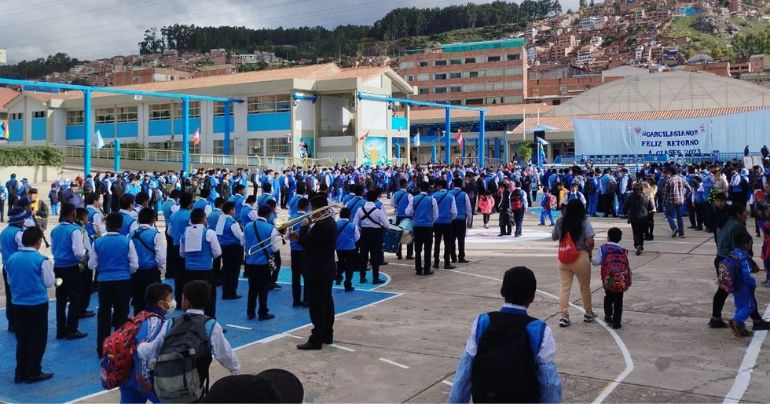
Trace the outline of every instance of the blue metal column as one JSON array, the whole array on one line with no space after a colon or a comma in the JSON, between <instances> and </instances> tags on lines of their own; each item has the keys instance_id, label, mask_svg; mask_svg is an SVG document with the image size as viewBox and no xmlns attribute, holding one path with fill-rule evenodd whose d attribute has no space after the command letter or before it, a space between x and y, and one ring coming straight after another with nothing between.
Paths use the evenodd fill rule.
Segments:
<instances>
[{"instance_id":1,"label":"blue metal column","mask_svg":"<svg viewBox=\"0 0 770 404\"><path fill-rule=\"evenodd\" d=\"M437 157L437 145L435 140L432 144L431 153L431 163L436 163Z\"/></svg>"},{"instance_id":2,"label":"blue metal column","mask_svg":"<svg viewBox=\"0 0 770 404\"><path fill-rule=\"evenodd\" d=\"M479 144L478 153L478 165L482 170L485 166L485 150L486 143L484 138L485 136L485 111L479 111L479 125L478 140Z\"/></svg>"},{"instance_id":3,"label":"blue metal column","mask_svg":"<svg viewBox=\"0 0 770 404\"><path fill-rule=\"evenodd\" d=\"M462 145L461 148L461 159L464 159L465 157L465 139L462 140L464 140Z\"/></svg>"},{"instance_id":4,"label":"blue metal column","mask_svg":"<svg viewBox=\"0 0 770 404\"><path fill-rule=\"evenodd\" d=\"M83 90L84 98L84 110L83 114L84 120L84 136L83 138L84 150L83 156L84 160L84 178L91 174L91 138L94 127L92 119L92 94L91 90Z\"/></svg>"},{"instance_id":5,"label":"blue metal column","mask_svg":"<svg viewBox=\"0 0 770 404\"><path fill-rule=\"evenodd\" d=\"M181 170L183 171L183 175L189 175L190 158L189 153L190 129L189 98L184 97L186 98L182 98L182 111L183 115L182 130L182 148L183 154Z\"/></svg>"},{"instance_id":6,"label":"blue metal column","mask_svg":"<svg viewBox=\"0 0 770 404\"><path fill-rule=\"evenodd\" d=\"M231 106L231 101L226 101L228 102L224 102L224 135L223 154L226 156L230 156L231 151L230 150L230 134L231 130L230 126Z\"/></svg>"},{"instance_id":7,"label":"blue metal column","mask_svg":"<svg viewBox=\"0 0 770 404\"><path fill-rule=\"evenodd\" d=\"M119 139L115 139L114 142L114 171L116 174L120 172L120 152L121 148L120 141Z\"/></svg>"},{"instance_id":8,"label":"blue metal column","mask_svg":"<svg viewBox=\"0 0 770 404\"><path fill-rule=\"evenodd\" d=\"M503 137L503 150L505 162L506 165L510 162L509 153L509 144L507 134L504 130Z\"/></svg>"},{"instance_id":9,"label":"blue metal column","mask_svg":"<svg viewBox=\"0 0 770 404\"><path fill-rule=\"evenodd\" d=\"M445 112L445 164L451 164L451 138L452 140L451 133L451 109L446 107Z\"/></svg>"}]
</instances>

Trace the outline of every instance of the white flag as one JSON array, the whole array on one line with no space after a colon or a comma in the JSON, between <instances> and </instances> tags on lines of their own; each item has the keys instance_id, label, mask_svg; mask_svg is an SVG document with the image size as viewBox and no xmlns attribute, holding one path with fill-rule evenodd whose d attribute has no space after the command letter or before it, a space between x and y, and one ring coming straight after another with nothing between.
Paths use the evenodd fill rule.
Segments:
<instances>
[{"instance_id":1,"label":"white flag","mask_svg":"<svg viewBox=\"0 0 770 404\"><path fill-rule=\"evenodd\" d=\"M415 147L419 147L420 145L420 133L417 133L414 138L414 145Z\"/></svg>"},{"instance_id":2,"label":"white flag","mask_svg":"<svg viewBox=\"0 0 770 404\"><path fill-rule=\"evenodd\" d=\"M96 134L97 138L97 149L100 149L104 147L105 145L104 141L101 134L99 130L98 129Z\"/></svg>"}]
</instances>

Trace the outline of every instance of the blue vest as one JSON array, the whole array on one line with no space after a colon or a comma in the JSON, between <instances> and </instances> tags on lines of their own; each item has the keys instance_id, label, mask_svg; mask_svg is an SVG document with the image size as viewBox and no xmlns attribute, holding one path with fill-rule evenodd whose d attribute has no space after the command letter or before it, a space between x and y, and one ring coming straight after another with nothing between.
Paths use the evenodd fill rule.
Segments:
<instances>
[{"instance_id":1,"label":"blue vest","mask_svg":"<svg viewBox=\"0 0 770 404\"><path fill-rule=\"evenodd\" d=\"M457 214L455 220L465 220L467 215L466 214L466 193L459 189L453 189L450 193L455 199Z\"/></svg>"},{"instance_id":2,"label":"blue vest","mask_svg":"<svg viewBox=\"0 0 770 404\"><path fill-rule=\"evenodd\" d=\"M6 268L8 278L8 282L11 289L11 299L13 304L23 306L30 306L43 304L48 302L48 297L47 290L43 281L41 270L41 265L47 258L36 251L30 251L24 250L15 254L7 261Z\"/></svg>"},{"instance_id":3,"label":"blue vest","mask_svg":"<svg viewBox=\"0 0 770 404\"><path fill-rule=\"evenodd\" d=\"M95 214L100 213L97 209L90 205L85 207L88 212L87 219L87 224L85 225L85 229L90 239L92 240L95 238L96 232L93 222Z\"/></svg>"},{"instance_id":4,"label":"blue vest","mask_svg":"<svg viewBox=\"0 0 770 404\"><path fill-rule=\"evenodd\" d=\"M237 222L230 215L226 219L225 224L222 235L217 235L218 240L221 246L241 245L241 241L234 235L232 231L231 226ZM216 223L214 223L214 228L211 229L215 231Z\"/></svg>"},{"instance_id":5,"label":"blue vest","mask_svg":"<svg viewBox=\"0 0 770 404\"><path fill-rule=\"evenodd\" d=\"M288 203L288 210L289 215L294 215L295 213L296 215L298 202L303 196L299 195L296 195L292 196Z\"/></svg>"},{"instance_id":6,"label":"blue vest","mask_svg":"<svg viewBox=\"0 0 770 404\"><path fill-rule=\"evenodd\" d=\"M249 213L254 209L251 206L244 204L240 214L239 216L240 222L244 228L252 221L249 217Z\"/></svg>"},{"instance_id":7,"label":"blue vest","mask_svg":"<svg viewBox=\"0 0 770 404\"><path fill-rule=\"evenodd\" d=\"M206 239L207 230L204 230L202 237L203 238L200 251L194 252L185 252L185 269L192 271L201 271L212 270L213 266L213 257L210 244ZM194 225L198 227L202 225Z\"/></svg>"},{"instance_id":8,"label":"blue vest","mask_svg":"<svg viewBox=\"0 0 770 404\"><path fill-rule=\"evenodd\" d=\"M455 198L445 190L443 189L433 194L433 198L437 201L439 212L438 217L434 223L443 224L451 223L452 219L451 212L451 202Z\"/></svg>"},{"instance_id":9,"label":"blue vest","mask_svg":"<svg viewBox=\"0 0 770 404\"><path fill-rule=\"evenodd\" d=\"M176 205L176 201L173 201L175 200L169 198L169 199L164 202L162 206L162 211L165 221L169 221L172 215L171 208Z\"/></svg>"},{"instance_id":10,"label":"blue vest","mask_svg":"<svg viewBox=\"0 0 770 404\"><path fill-rule=\"evenodd\" d=\"M292 251L300 251L304 250L302 246L298 241L290 240L290 247ZM290 220L294 219L302 215L298 212L295 212L295 213L289 216L289 221ZM298 233L301 224L297 224L291 228L291 231L297 231Z\"/></svg>"},{"instance_id":11,"label":"blue vest","mask_svg":"<svg viewBox=\"0 0 770 404\"><path fill-rule=\"evenodd\" d=\"M205 211L205 207L209 205L208 201L205 199L198 199L193 205L193 209L200 209Z\"/></svg>"},{"instance_id":12,"label":"blue vest","mask_svg":"<svg viewBox=\"0 0 770 404\"><path fill-rule=\"evenodd\" d=\"M219 209L213 209L211 213L207 218L207 227L212 230L216 231L216 225L218 221L219 217L224 213Z\"/></svg>"},{"instance_id":13,"label":"blue vest","mask_svg":"<svg viewBox=\"0 0 770 404\"><path fill-rule=\"evenodd\" d=\"M355 216L358 210L363 207L366 201L361 197L359 196L355 196L350 198L346 205L347 208L350 209L351 213L351 218L355 218Z\"/></svg>"},{"instance_id":14,"label":"blue vest","mask_svg":"<svg viewBox=\"0 0 770 404\"><path fill-rule=\"evenodd\" d=\"M257 207L261 206L266 203L267 203L268 200L272 200L273 198L271 195L262 193L263 194L258 197L257 202Z\"/></svg>"},{"instance_id":15,"label":"blue vest","mask_svg":"<svg viewBox=\"0 0 770 404\"><path fill-rule=\"evenodd\" d=\"M129 234L131 226L136 220L131 216L123 212L119 212L123 217L123 221L122 226L118 232L122 235L126 236Z\"/></svg>"},{"instance_id":16,"label":"blue vest","mask_svg":"<svg viewBox=\"0 0 770 404\"><path fill-rule=\"evenodd\" d=\"M138 270L152 269L157 268L155 249L155 237L158 233L157 230L150 228L138 228L131 234L131 239L138 257Z\"/></svg>"},{"instance_id":17,"label":"blue vest","mask_svg":"<svg viewBox=\"0 0 770 404\"><path fill-rule=\"evenodd\" d=\"M253 246L261 242L260 246L270 245L270 237L272 233L273 226L262 220L257 220L244 228L245 244L247 250ZM267 248L252 255L246 255L245 263L251 265L267 265L269 256L273 253L271 246Z\"/></svg>"},{"instance_id":18,"label":"blue vest","mask_svg":"<svg viewBox=\"0 0 770 404\"><path fill-rule=\"evenodd\" d=\"M184 234L185 230L188 225L190 217L190 210L185 209L181 209L171 215L170 222L172 230L171 236L173 240L173 246L179 246L181 238Z\"/></svg>"},{"instance_id":19,"label":"blue vest","mask_svg":"<svg viewBox=\"0 0 770 404\"><path fill-rule=\"evenodd\" d=\"M413 214L414 226L419 227L433 227L433 207L431 197L426 194L419 194L413 198L413 208L414 212Z\"/></svg>"},{"instance_id":20,"label":"blue vest","mask_svg":"<svg viewBox=\"0 0 770 404\"><path fill-rule=\"evenodd\" d=\"M245 200L246 199L242 196L244 195L236 194L229 197L228 201L231 202L235 203L235 213L236 217L240 217L242 207Z\"/></svg>"},{"instance_id":21,"label":"blue vest","mask_svg":"<svg viewBox=\"0 0 770 404\"><path fill-rule=\"evenodd\" d=\"M409 203L408 192L405 190L400 190L395 193L394 198L396 205L396 218L405 218L409 216L405 213Z\"/></svg>"},{"instance_id":22,"label":"blue vest","mask_svg":"<svg viewBox=\"0 0 770 404\"><path fill-rule=\"evenodd\" d=\"M96 270L97 277L97 281L101 282L108 281L118 281L129 280L131 276L128 260L129 246L129 238L125 236L112 234L107 234L94 241L94 249L97 255L98 261L98 266Z\"/></svg>"},{"instance_id":23,"label":"blue vest","mask_svg":"<svg viewBox=\"0 0 770 404\"><path fill-rule=\"evenodd\" d=\"M355 225L351 223L351 221L347 219L340 219L336 222L338 233L335 249L339 251L348 251L356 249L355 244L356 244L355 235Z\"/></svg>"},{"instance_id":24,"label":"blue vest","mask_svg":"<svg viewBox=\"0 0 770 404\"><path fill-rule=\"evenodd\" d=\"M54 267L59 268L72 267L77 265L81 262L75 255L72 249L72 233L81 228L73 223L62 222L51 231L51 248L54 260Z\"/></svg>"},{"instance_id":25,"label":"blue vest","mask_svg":"<svg viewBox=\"0 0 770 404\"><path fill-rule=\"evenodd\" d=\"M0 245L2 248L2 261L4 266L7 266L8 259L12 256L11 255L19 250L19 247L16 241L16 234L24 230L18 226L8 225L0 234Z\"/></svg>"}]
</instances>

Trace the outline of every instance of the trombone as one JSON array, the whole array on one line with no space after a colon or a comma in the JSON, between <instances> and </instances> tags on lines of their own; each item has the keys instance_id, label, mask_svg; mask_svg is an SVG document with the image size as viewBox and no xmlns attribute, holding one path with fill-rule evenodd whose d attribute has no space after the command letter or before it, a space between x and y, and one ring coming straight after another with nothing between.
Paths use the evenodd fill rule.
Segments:
<instances>
[{"instance_id":1,"label":"trombone","mask_svg":"<svg viewBox=\"0 0 770 404\"><path fill-rule=\"evenodd\" d=\"M338 215L342 207L339 205L331 205L319 208L290 220L276 219L275 227L279 234L258 242L250 247L246 252L246 256L251 256L271 246L273 241L279 238L284 239L284 233L289 229L307 220L314 222Z\"/></svg>"}]
</instances>

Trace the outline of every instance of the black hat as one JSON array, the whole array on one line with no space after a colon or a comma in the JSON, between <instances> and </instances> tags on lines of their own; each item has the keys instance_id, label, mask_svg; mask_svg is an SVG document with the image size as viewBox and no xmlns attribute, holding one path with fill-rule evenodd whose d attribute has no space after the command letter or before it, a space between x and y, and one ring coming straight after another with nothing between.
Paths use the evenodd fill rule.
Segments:
<instances>
[{"instance_id":1,"label":"black hat","mask_svg":"<svg viewBox=\"0 0 770 404\"><path fill-rule=\"evenodd\" d=\"M208 394L203 398L202 402L217 403L301 403L304 397L304 389L299 379L293 373L280 369L270 369L255 375L233 375L222 378L211 386Z\"/></svg>"}]
</instances>

